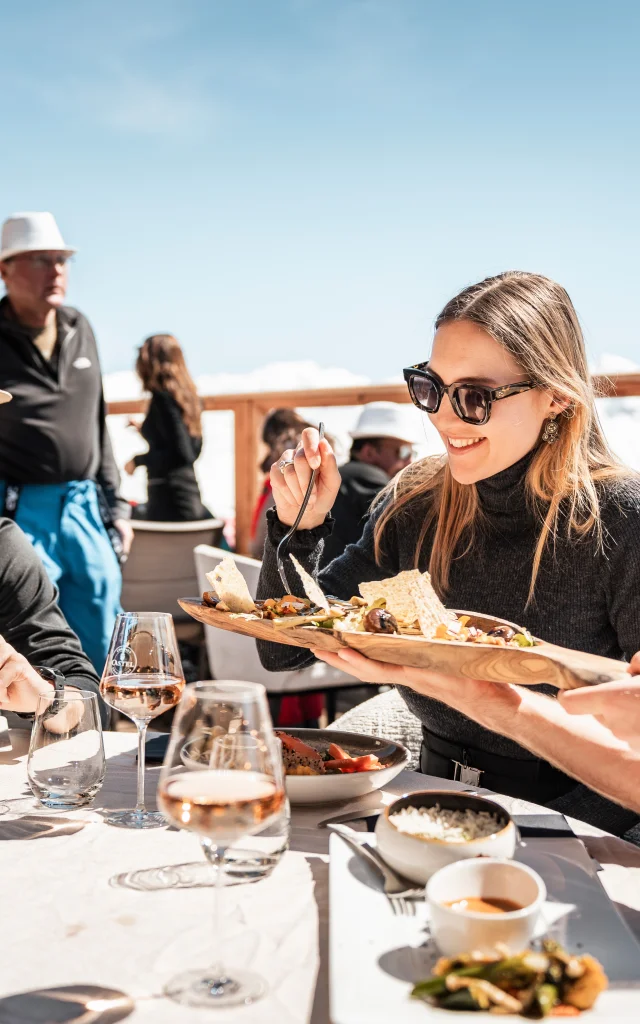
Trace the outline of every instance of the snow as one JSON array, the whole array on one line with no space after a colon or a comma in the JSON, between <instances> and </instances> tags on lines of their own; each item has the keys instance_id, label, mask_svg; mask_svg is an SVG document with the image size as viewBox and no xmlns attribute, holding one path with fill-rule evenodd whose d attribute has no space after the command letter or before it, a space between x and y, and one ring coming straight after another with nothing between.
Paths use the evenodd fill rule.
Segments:
<instances>
[{"instance_id":1,"label":"snow","mask_svg":"<svg viewBox=\"0 0 640 1024\"><path fill-rule=\"evenodd\" d=\"M207 374L196 379L199 394L224 394L279 390L298 390L329 387L343 387L371 383L371 379L339 367L323 367L313 361L271 363L242 374ZM233 413L211 412L203 416L203 454L195 466L204 502L216 515L226 518L234 515L234 472ZM640 471L640 398L599 399L598 409L606 435L613 450L628 465ZM146 471L140 467L132 477L124 473L124 463L147 447L135 430L126 427L128 416L110 416L108 422L116 458L122 474L122 491L129 500L144 501L146 493ZM301 408L300 413L312 422L324 421L327 433L335 439L339 458L345 460L349 447L349 430L353 428L359 412L357 407ZM104 376L104 388L107 401L139 398L142 394L139 381L133 371L123 371ZM412 406L406 406L406 415L414 423L415 435L422 440L416 445L419 455L443 451L441 441L426 417ZM604 354L592 368L597 373L630 372L640 368L630 360L614 354Z\"/></svg>"}]
</instances>

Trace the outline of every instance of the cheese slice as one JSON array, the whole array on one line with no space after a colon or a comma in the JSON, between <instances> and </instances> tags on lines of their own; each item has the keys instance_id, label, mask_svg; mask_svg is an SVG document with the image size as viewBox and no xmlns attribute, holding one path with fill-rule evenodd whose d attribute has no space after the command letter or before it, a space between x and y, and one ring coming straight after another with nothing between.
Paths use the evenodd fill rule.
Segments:
<instances>
[{"instance_id":1,"label":"cheese slice","mask_svg":"<svg viewBox=\"0 0 640 1024\"><path fill-rule=\"evenodd\" d=\"M330 608L329 602L318 584L293 555L289 556L293 564L301 579L306 596L312 604L322 608L328 612Z\"/></svg>"}]
</instances>

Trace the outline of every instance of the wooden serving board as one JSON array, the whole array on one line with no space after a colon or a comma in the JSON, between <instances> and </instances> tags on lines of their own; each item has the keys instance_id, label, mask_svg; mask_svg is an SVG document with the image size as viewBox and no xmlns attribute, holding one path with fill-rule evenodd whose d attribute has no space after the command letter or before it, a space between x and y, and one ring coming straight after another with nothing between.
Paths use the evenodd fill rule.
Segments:
<instances>
[{"instance_id":1,"label":"wooden serving board","mask_svg":"<svg viewBox=\"0 0 640 1024\"><path fill-rule=\"evenodd\" d=\"M344 647L355 649L373 660L427 669L463 677L502 683L517 683L523 685L550 684L560 689L571 689L627 677L624 664L616 660L572 650L544 642L528 648L500 647L445 640L431 640L418 636L336 632L309 626L282 628L275 627L272 620L238 618L217 610L198 600L185 598L179 600L180 606L194 618L207 625L267 641L308 648L315 647L330 651L337 651ZM509 625L518 631L520 627L506 620L471 612L457 611L457 615L469 615L471 624L486 630L496 625Z\"/></svg>"}]
</instances>

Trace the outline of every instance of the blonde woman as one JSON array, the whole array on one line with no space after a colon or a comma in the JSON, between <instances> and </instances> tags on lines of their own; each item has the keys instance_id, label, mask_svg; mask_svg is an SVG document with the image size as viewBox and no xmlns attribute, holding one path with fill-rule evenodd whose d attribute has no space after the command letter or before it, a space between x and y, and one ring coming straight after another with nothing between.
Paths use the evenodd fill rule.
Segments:
<instances>
[{"instance_id":1,"label":"blonde woman","mask_svg":"<svg viewBox=\"0 0 640 1024\"><path fill-rule=\"evenodd\" d=\"M543 639L577 649L630 661L640 646L640 486L637 476L618 463L608 448L597 418L580 326L568 294L557 283L538 275L510 271L463 290L439 314L430 360L404 371L412 399L430 418L446 445L446 456L414 463L388 485L358 541L317 576L325 591L349 599L360 583L416 566L430 570L435 587L449 607L473 609L521 623ZM581 718L572 718L558 702L520 688L461 683L426 671L378 665L352 652L328 655L317 655L366 681L394 683L423 726L422 772L445 778L458 778L559 809L620 835L636 823L639 815L605 800L594 788L632 807L626 793L613 792L610 778L598 780L596 763L586 775L563 747L579 744ZM341 479L330 446L306 430L301 448L286 452L270 471L276 508L271 513L259 597L282 594L273 548L294 521L311 469L318 467L317 488L291 550L313 571L331 527L330 511ZM608 757L634 759L627 746L591 717L580 755L593 742ZM262 662L271 670L300 668L311 659L309 651L262 643ZM579 776L592 788L575 783Z\"/></svg>"}]
</instances>

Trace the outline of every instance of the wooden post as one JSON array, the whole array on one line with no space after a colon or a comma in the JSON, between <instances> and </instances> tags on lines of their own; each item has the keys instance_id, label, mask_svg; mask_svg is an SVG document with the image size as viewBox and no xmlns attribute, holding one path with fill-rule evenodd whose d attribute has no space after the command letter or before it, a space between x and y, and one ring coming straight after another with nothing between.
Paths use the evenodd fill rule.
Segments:
<instances>
[{"instance_id":1,"label":"wooden post","mask_svg":"<svg viewBox=\"0 0 640 1024\"><path fill-rule=\"evenodd\" d=\"M259 483L258 461L259 453L259 438L263 415L263 408L256 401L241 401L233 405L235 418L234 431L235 467L236 552L243 554L250 554L250 536L252 515L258 497Z\"/></svg>"}]
</instances>

